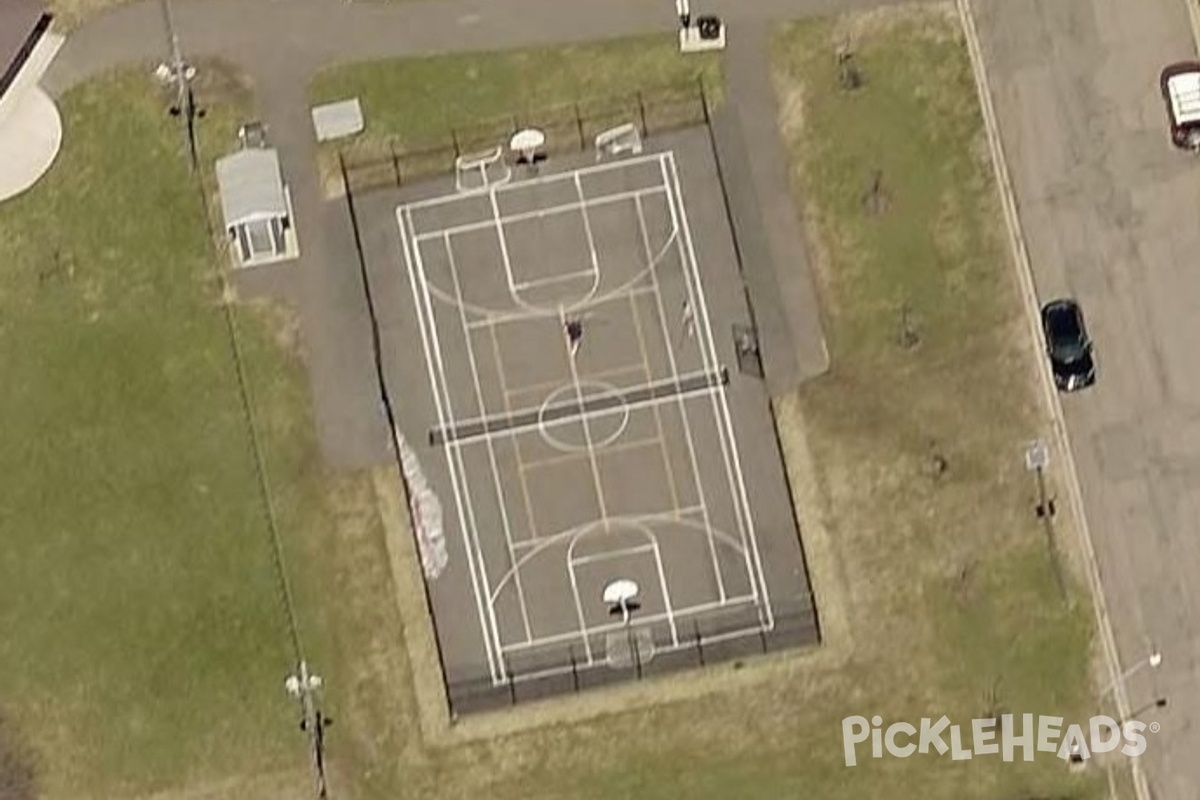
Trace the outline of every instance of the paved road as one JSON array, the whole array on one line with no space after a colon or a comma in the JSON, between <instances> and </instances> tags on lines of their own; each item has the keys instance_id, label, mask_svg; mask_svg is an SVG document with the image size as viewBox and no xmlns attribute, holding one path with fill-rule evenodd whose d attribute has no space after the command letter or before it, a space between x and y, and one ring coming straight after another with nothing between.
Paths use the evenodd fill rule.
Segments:
<instances>
[{"instance_id":1,"label":"paved road","mask_svg":"<svg viewBox=\"0 0 1200 800\"><path fill-rule=\"evenodd\" d=\"M1200 687L1200 590L1193 588L1200 569L1200 371L1196 369L1200 316L1200 162L1170 149L1157 84L1158 70L1169 60L1195 57L1186 8L1180 0L977 0L978 24L1040 296L1071 294L1082 300L1098 347L1099 381L1094 390L1065 400L1064 407L1122 662L1129 669L1145 658L1152 640L1165 652L1159 670L1141 669L1128 680L1130 704L1143 720L1160 720L1164 731L1152 737L1145 762L1156 800L1194 800L1200 796L1200 731L1193 724ZM1162 711L1145 708L1163 693L1172 703Z\"/></svg>"}]
</instances>

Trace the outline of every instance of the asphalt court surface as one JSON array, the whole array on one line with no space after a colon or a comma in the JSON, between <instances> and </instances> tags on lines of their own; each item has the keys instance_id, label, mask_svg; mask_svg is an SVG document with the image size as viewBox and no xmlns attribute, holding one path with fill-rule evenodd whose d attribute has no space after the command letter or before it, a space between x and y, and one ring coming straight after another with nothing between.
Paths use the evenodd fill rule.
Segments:
<instances>
[{"instance_id":1,"label":"asphalt court surface","mask_svg":"<svg viewBox=\"0 0 1200 800\"><path fill-rule=\"evenodd\" d=\"M736 372L729 325L746 323L748 314L729 246L718 194L694 203L687 186L712 186L710 170L679 167L675 150L614 161L543 164L538 175L515 171L511 182L474 194L384 192L359 203L368 222L364 242L378 295L389 379L405 406L400 423L442 500L449 565L428 584L451 700L570 674L575 689L584 675L622 672L635 648L639 668L696 663L693 655L672 661L672 654L744 639L755 649L768 647L766 638L787 627L792 645L816 639L815 616L762 382ZM635 580L641 591L628 629L601 599L605 586L620 578ZM582 323L583 335L574 354L565 327L571 319ZM379 228L391 201L392 242ZM681 154L704 152L693 138Z\"/></svg>"}]
</instances>

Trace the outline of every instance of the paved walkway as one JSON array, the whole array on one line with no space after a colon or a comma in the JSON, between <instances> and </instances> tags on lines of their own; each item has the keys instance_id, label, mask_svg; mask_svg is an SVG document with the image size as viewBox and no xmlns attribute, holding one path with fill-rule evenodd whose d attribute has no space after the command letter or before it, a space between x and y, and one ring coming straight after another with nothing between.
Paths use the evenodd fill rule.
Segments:
<instances>
[{"instance_id":1,"label":"paved walkway","mask_svg":"<svg viewBox=\"0 0 1200 800\"><path fill-rule=\"evenodd\" d=\"M362 467L387 460L386 438L371 359L369 324L342 203L326 203L320 190L305 88L316 70L338 61L571 42L675 29L674 4L647 0L416 0L387 4L337 2L333 0L190 0L173 6L176 27L185 55L226 58L246 71L255 83L262 116L279 151L292 192L302 255L291 271L273 270L268 278L250 277L242 285L284 294L298 304L303 322L318 433L324 457L334 467ZM827 360L800 228L789 193L766 54L768 20L881 5L880 0L712 0L706 5L730 24L728 63L732 117L721 121L734 160L726 175L737 198L739 234L747 257L747 282L764 331L763 348L777 393L826 368ZM92 21L70 38L42 85L60 93L86 78L122 64L163 60L166 48L160 5L151 1L122 7Z\"/></svg>"},{"instance_id":2,"label":"paved walkway","mask_svg":"<svg viewBox=\"0 0 1200 800\"><path fill-rule=\"evenodd\" d=\"M770 25L764 20L749 20L742 24L728 45L726 70L727 96L733 100L725 113L716 120L715 133L722 158L738 242L745 265L745 279L754 308L761 352L772 395L782 394L804 380L821 374L828 369L829 359L822 330L819 307L798 210L792 200L786 148L779 129L780 112L772 85L769 59Z\"/></svg>"}]
</instances>

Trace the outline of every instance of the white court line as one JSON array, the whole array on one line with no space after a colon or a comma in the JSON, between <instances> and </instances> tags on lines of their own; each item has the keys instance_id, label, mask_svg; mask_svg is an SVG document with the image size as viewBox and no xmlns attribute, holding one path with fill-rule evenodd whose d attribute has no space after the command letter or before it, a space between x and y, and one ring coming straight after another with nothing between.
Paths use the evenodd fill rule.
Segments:
<instances>
[{"instance_id":1,"label":"white court line","mask_svg":"<svg viewBox=\"0 0 1200 800\"><path fill-rule=\"evenodd\" d=\"M606 520L608 515L602 483L595 454L591 433L586 414L577 417L582 425L601 520ZM586 622L580 598L576 577L571 565L572 551L579 538L573 539L568 548L568 572L573 593L580 630L586 630ZM567 352L567 357L577 401L582 408L584 400L580 383L574 353ZM593 659L590 643L585 634L583 638L589 665ZM566 320L564 312L560 311L560 321L565 328ZM595 253L593 248L592 253L594 262ZM539 428L545 428L539 421ZM589 247L591 242L589 232Z\"/></svg>"},{"instance_id":2,"label":"white court line","mask_svg":"<svg viewBox=\"0 0 1200 800\"><path fill-rule=\"evenodd\" d=\"M600 269L595 241L588 213L588 201L584 194L579 174L575 172L574 177L574 183L577 195L579 210L583 223L594 276L596 280L593 290L598 286ZM635 195L635 202L638 200Z\"/></svg>"},{"instance_id":3,"label":"white court line","mask_svg":"<svg viewBox=\"0 0 1200 800\"><path fill-rule=\"evenodd\" d=\"M738 449L726 394L723 390L719 398L721 415L718 419L718 427L724 422L724 429L719 437L726 466L726 473L732 485L736 477L736 494L735 511L744 545L748 544L753 556L754 568L752 574L757 576L762 595L762 607L767 615L765 622L767 630L774 628L774 614L764 573ZM689 280L689 293L692 282L699 303L698 310L704 319L708 343L715 359L716 352L707 304L683 199L683 195L673 154L669 152L662 163L666 181L666 164L670 166L671 181L668 185L672 214L678 213L687 251L685 280ZM744 547L744 558L747 551Z\"/></svg>"},{"instance_id":4,"label":"white court line","mask_svg":"<svg viewBox=\"0 0 1200 800\"><path fill-rule=\"evenodd\" d=\"M584 612L577 579L575 572L572 566L573 560L573 550L584 532L574 536L568 546L567 559L568 576L572 592L576 614L578 629L576 636L582 638L585 651L586 660L589 665L593 663L594 659L589 638L587 634L588 628Z\"/></svg>"},{"instance_id":5,"label":"white court line","mask_svg":"<svg viewBox=\"0 0 1200 800\"><path fill-rule=\"evenodd\" d=\"M622 558L628 556L636 556L648 552L654 552L654 547L651 543L634 547L616 549L590 555L575 557L572 562L575 566L581 566L594 563Z\"/></svg>"},{"instance_id":6,"label":"white court line","mask_svg":"<svg viewBox=\"0 0 1200 800\"><path fill-rule=\"evenodd\" d=\"M558 426L571 423L581 418L590 419L599 419L611 415L651 408L665 403L669 403L706 395L723 390L723 385L718 384L671 395L626 402L622 405L606 409L589 410L575 416L565 417L552 420L518 423L499 431L483 432L476 434L459 436L453 440L461 446L470 444L501 436L507 436L513 432L521 433L533 430L550 430ZM454 425L461 426L485 422L480 417L466 420L455 420ZM444 426L439 429L445 433L450 433L451 426ZM605 393L595 393L592 398L605 396Z\"/></svg>"},{"instance_id":7,"label":"white court line","mask_svg":"<svg viewBox=\"0 0 1200 800\"><path fill-rule=\"evenodd\" d=\"M593 521L546 536L534 542L528 542L529 549L522 554L515 567L499 579L488 600L494 602L515 570L523 570L525 565L548 549L570 539L577 539L583 534L592 533L592 529L604 527L604 523ZM609 518L608 522L629 527L652 528L654 523L669 522L682 522L682 518L695 511L695 509L682 509L669 513L644 513L644 515L629 515ZM730 546L739 548L738 542L730 537ZM697 523L691 527L703 529L703 525Z\"/></svg>"},{"instance_id":8,"label":"white court line","mask_svg":"<svg viewBox=\"0 0 1200 800\"><path fill-rule=\"evenodd\" d=\"M529 384L507 391L508 396L536 393L542 396L547 392L561 389L563 385L562 380L558 380ZM591 380L597 380L603 383L608 378L633 372L644 373L644 368L640 365L633 365L588 373L587 378Z\"/></svg>"},{"instance_id":9,"label":"white court line","mask_svg":"<svg viewBox=\"0 0 1200 800\"><path fill-rule=\"evenodd\" d=\"M679 620L719 610L724 610L745 605L757 605L756 598L752 595L731 596L724 601L714 601L678 609L650 614L639 613L636 620L638 628L654 623L668 621L669 616ZM579 638L587 639L598 635L625 630L625 625L619 621L586 628L582 633L578 631L536 638L532 642L507 645L502 648L503 653L517 652L572 641ZM761 625L745 629L756 633L762 630ZM681 644L677 639L672 646L678 648Z\"/></svg>"},{"instance_id":10,"label":"white court line","mask_svg":"<svg viewBox=\"0 0 1200 800\"><path fill-rule=\"evenodd\" d=\"M528 461L521 464L521 471L526 472L575 461L584 458L587 454L577 451L573 451L566 454ZM602 451L606 455L624 452L641 448L658 446L662 440L658 437L646 438L605 446Z\"/></svg>"},{"instance_id":11,"label":"white court line","mask_svg":"<svg viewBox=\"0 0 1200 800\"><path fill-rule=\"evenodd\" d=\"M601 520L606 520L608 516L604 493L590 427L588 423L589 413L584 413L564 421L573 421L577 419L582 423L587 454L590 462L594 486ZM580 408L584 406L584 398L574 355L568 352L568 363L575 395ZM628 406L620 406L611 410L624 413ZM543 424L539 421L538 428L542 429L552 426ZM560 317L565 327L566 318L560 314Z\"/></svg>"},{"instance_id":12,"label":"white court line","mask_svg":"<svg viewBox=\"0 0 1200 800\"><path fill-rule=\"evenodd\" d=\"M533 288L577 279L586 278L590 280L595 278L591 270L576 270L570 272L521 282L514 285L514 289L519 291L529 288Z\"/></svg>"},{"instance_id":13,"label":"white court line","mask_svg":"<svg viewBox=\"0 0 1200 800\"><path fill-rule=\"evenodd\" d=\"M620 170L632 172L634 167L643 164L663 160L664 153L654 153L642 156L625 158L619 161L607 162L580 168L566 172L552 173L492 187L500 193L512 192L524 188L571 180L573 175L586 176L611 171ZM467 202L457 193L450 193L442 196L416 201L400 207L407 211L425 209L456 202Z\"/></svg>"},{"instance_id":14,"label":"white court line","mask_svg":"<svg viewBox=\"0 0 1200 800\"><path fill-rule=\"evenodd\" d=\"M580 668L589 669L595 669L608 667L605 662L582 665L555 667L519 674L512 679L514 684L521 684L570 674ZM753 626L718 634L710 635L703 637L703 644L708 645L755 636L761 636L763 630L761 626ZM660 646L656 645L657 653L664 654L679 652L695 648L695 640L687 640L676 646L666 645ZM504 683L499 683L494 686L508 685Z\"/></svg>"},{"instance_id":15,"label":"white court line","mask_svg":"<svg viewBox=\"0 0 1200 800\"><path fill-rule=\"evenodd\" d=\"M533 552L523 553L517 567L523 567L527 560L547 548L562 540L596 524L592 522L547 536L540 536L536 539L528 539L516 543L517 547L523 549L533 547ZM703 530L704 525L701 521L687 525L685 519L701 511L700 506L696 505L638 517L629 524L644 524L666 522L683 522L685 528L691 527ZM728 545L739 550L742 549L737 540L729 537ZM622 523L622 517L613 517L610 522Z\"/></svg>"},{"instance_id":16,"label":"white court line","mask_svg":"<svg viewBox=\"0 0 1200 800\"><path fill-rule=\"evenodd\" d=\"M487 562L483 555L474 505L471 499L470 488L461 447L456 445L446 450L451 470L457 469L462 477L460 493L459 482L455 483L456 501L465 504L468 524L464 529L463 535L469 556L478 560L478 573L485 595L490 597L491 593L488 577ZM424 292L426 312L430 321L429 333L441 388L449 415L453 419L453 408L436 322L429 294ZM486 607L487 621L494 641L498 647L502 640L493 605L489 602ZM429 283L419 249L413 248L413 258L423 286L428 287ZM496 665L502 677L507 674L507 666L502 663Z\"/></svg>"},{"instance_id":17,"label":"white court line","mask_svg":"<svg viewBox=\"0 0 1200 800\"><path fill-rule=\"evenodd\" d=\"M749 543L761 589L766 616L765 625L768 630L774 629L774 613L761 560L751 506L749 501L727 394L723 391L718 398L713 398L714 406L719 402L721 414L717 421L725 426L721 437L723 454L726 459L726 469L733 491L736 478L736 495L740 502L737 506L739 525L742 531L744 545ZM663 162L669 165L672 179L669 194L681 217L687 251L688 274L694 284L700 307L706 321L707 337L715 356L715 347L703 284L699 272L698 262L692 240L676 163L672 154ZM728 463L732 458L732 468Z\"/></svg>"},{"instance_id":18,"label":"white court line","mask_svg":"<svg viewBox=\"0 0 1200 800\"><path fill-rule=\"evenodd\" d=\"M703 295L700 277L697 270L694 252L691 248L690 228L682 209L682 196L669 189L672 185L667 170L668 163L673 164L668 158L660 163L664 184L668 186L668 206L673 219L677 220L677 225L684 230L684 235L677 243L685 291L691 307L699 312L703 335L700 340L700 349L703 362L707 365L718 360L711 320ZM742 507L739 503L734 483L725 432L722 428L717 397L712 397L713 418L715 422L736 522L744 546L746 539L746 530ZM743 547L742 551L745 571L756 593L759 583L748 556L747 548ZM721 403L726 400L722 392Z\"/></svg>"},{"instance_id":19,"label":"white court line","mask_svg":"<svg viewBox=\"0 0 1200 800\"><path fill-rule=\"evenodd\" d=\"M684 437L691 466L692 476L703 511L706 527L711 528L711 520L707 507L707 497L699 469L699 464L689 417L684 403L681 398L677 406L684 432ZM678 364L674 355L673 338L667 324L660 285L656 269L651 275L655 291L654 297L659 318L659 326L663 336L663 341L672 375L679 377ZM723 599L726 595L723 573L720 566L715 542L710 536L708 542L714 578L717 584L719 597ZM645 251L648 256L652 251L649 234L640 200L635 200L639 228ZM705 372L711 372L711 366L706 357L704 360Z\"/></svg>"},{"instance_id":20,"label":"white court line","mask_svg":"<svg viewBox=\"0 0 1200 800\"><path fill-rule=\"evenodd\" d=\"M660 547L657 537L653 531L646 530L652 541L655 564L660 584L660 590L663 600L673 644L677 645L679 641L676 617L674 611L674 605L671 599L671 594L668 586Z\"/></svg>"},{"instance_id":21,"label":"white court line","mask_svg":"<svg viewBox=\"0 0 1200 800\"><path fill-rule=\"evenodd\" d=\"M678 508L680 503L677 483L668 448L661 413L657 407L652 412L663 466L673 507ZM636 303L630 299L628 305L632 319L633 327L641 357L641 370L647 382L653 380L644 332L642 328L641 317Z\"/></svg>"},{"instance_id":22,"label":"white court line","mask_svg":"<svg viewBox=\"0 0 1200 800\"><path fill-rule=\"evenodd\" d=\"M501 253L501 259L505 272L507 285L509 290L510 297L513 303L527 312L534 312L538 310L536 306L532 306L524 302L515 288L514 276L508 251L507 240L501 220L495 190L488 193L493 213L493 223Z\"/></svg>"},{"instance_id":23,"label":"white court line","mask_svg":"<svg viewBox=\"0 0 1200 800\"><path fill-rule=\"evenodd\" d=\"M556 544L562 540L598 524L594 521L580 526L539 538L518 542L517 546L521 548L533 548L530 552L522 554L517 568L523 567L525 562L535 556L541 551ZM619 525L627 522L632 525L649 525L653 523L681 521L685 518L700 511L699 506L691 506L649 515L640 515L630 520L620 517L611 518L610 522Z\"/></svg>"},{"instance_id":24,"label":"white court line","mask_svg":"<svg viewBox=\"0 0 1200 800\"><path fill-rule=\"evenodd\" d=\"M500 520L510 564L515 564L511 521L508 515L508 502L500 480L500 472L493 443L491 439L487 443L488 457L492 475L493 488L500 506ZM460 304L459 315L463 330L475 397L481 414L486 414L487 410L479 375L478 366L472 335L466 327L465 313ZM519 573L514 576L514 583L518 598L523 625L527 640L533 637L523 588ZM450 243L450 236L446 235L443 239L455 292L461 299L462 291L458 271Z\"/></svg>"},{"instance_id":25,"label":"white court line","mask_svg":"<svg viewBox=\"0 0 1200 800\"><path fill-rule=\"evenodd\" d=\"M591 529L580 532L573 537L567 551L567 564L569 577L575 600L577 616L579 621L579 632L582 636L589 665L594 661L588 636L589 627L587 626L578 589L576 567L580 562L574 555L574 549L583 538L591 534ZM673 642L678 645L678 637L672 610L671 596L667 584L660 548L656 536L652 530L642 527L639 531L650 540L649 550L653 553L659 583L660 592L667 615Z\"/></svg>"},{"instance_id":26,"label":"white court line","mask_svg":"<svg viewBox=\"0 0 1200 800\"><path fill-rule=\"evenodd\" d=\"M449 445L445 449L461 533L463 537L472 588L475 598L485 653L493 681L505 676L498 671L496 665L497 653L503 643L488 626L481 594L477 566L469 538L462 494L453 460L449 458ZM438 382L434 374L432 346L426 326L425 314L428 310L428 293L420 291L413 261L415 253L410 252L411 244L408 238L404 212L399 208L396 215L401 237L403 253L418 321L427 369L430 390L433 395L436 411L440 425L445 424L446 417ZM425 296L424 308L419 296ZM437 324L431 317L428 324ZM423 277L420 282L424 285Z\"/></svg>"},{"instance_id":27,"label":"white court line","mask_svg":"<svg viewBox=\"0 0 1200 800\"><path fill-rule=\"evenodd\" d=\"M507 225L588 208L622 202L641 196L664 193L667 188L662 185L613 193L590 198L582 196L576 201L547 206L534 210L505 215L497 213L501 225ZM430 229L417 235L414 240L418 245L428 240L441 238L445 234L458 235L490 228L496 224L494 218L475 222L463 223L439 229ZM571 173L561 173L567 177Z\"/></svg>"},{"instance_id":28,"label":"white court line","mask_svg":"<svg viewBox=\"0 0 1200 800\"><path fill-rule=\"evenodd\" d=\"M496 312L470 305L468 310L484 318L469 323L472 329L483 326L504 324L557 317L557 310L539 309L531 311L525 310L517 312ZM593 307L602 305L624 295L634 297L654 291L649 287L630 287L630 284L642 279L640 274L630 282L608 294L593 297L589 305ZM453 303L452 299L445 297L446 303Z\"/></svg>"},{"instance_id":29,"label":"white court line","mask_svg":"<svg viewBox=\"0 0 1200 800\"><path fill-rule=\"evenodd\" d=\"M524 503L529 524L529 532L534 538L538 538L537 522L526 476L520 466L525 462L518 435L514 434L511 438L518 464L518 476L520 481ZM503 367L503 358L499 342L494 328L489 328L488 333L493 349L493 357L497 366L497 372L503 395L505 408L508 413L512 413L512 409L509 399L510 395ZM515 548L518 542L513 542L510 547Z\"/></svg>"}]
</instances>

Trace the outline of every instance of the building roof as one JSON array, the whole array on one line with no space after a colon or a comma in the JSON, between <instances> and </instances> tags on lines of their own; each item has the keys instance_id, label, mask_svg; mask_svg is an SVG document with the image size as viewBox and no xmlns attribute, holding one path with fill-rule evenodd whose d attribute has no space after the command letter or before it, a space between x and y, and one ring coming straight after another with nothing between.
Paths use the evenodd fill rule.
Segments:
<instances>
[{"instance_id":1,"label":"building roof","mask_svg":"<svg viewBox=\"0 0 1200 800\"><path fill-rule=\"evenodd\" d=\"M217 161L216 166L218 186L225 225L229 228L245 222L287 216L288 211L277 150L267 148L250 148L241 150Z\"/></svg>"},{"instance_id":2,"label":"building roof","mask_svg":"<svg viewBox=\"0 0 1200 800\"><path fill-rule=\"evenodd\" d=\"M39 0L0 0L0 96L2 96L27 58L34 45L49 26L51 15L44 12L44 3Z\"/></svg>"}]
</instances>

